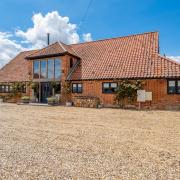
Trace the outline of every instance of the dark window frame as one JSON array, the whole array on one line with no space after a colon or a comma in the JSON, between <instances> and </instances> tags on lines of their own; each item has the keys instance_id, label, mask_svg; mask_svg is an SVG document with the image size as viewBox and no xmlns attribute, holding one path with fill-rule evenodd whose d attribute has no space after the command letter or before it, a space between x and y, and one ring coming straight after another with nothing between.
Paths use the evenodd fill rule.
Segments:
<instances>
[{"instance_id":1,"label":"dark window frame","mask_svg":"<svg viewBox=\"0 0 180 180\"><path fill-rule=\"evenodd\" d=\"M83 83L72 83L72 93L79 93L79 94L83 93ZM80 92L78 89L78 85L81 84L82 87ZM76 90L74 92L73 85L76 85Z\"/></svg>"},{"instance_id":2,"label":"dark window frame","mask_svg":"<svg viewBox=\"0 0 180 180\"><path fill-rule=\"evenodd\" d=\"M57 80L61 79L62 75L62 60L59 58L52 58L48 59L37 59L33 61L33 65L32 69L33 73L33 79L37 80L46 79L46 80L57 79ZM41 77L42 69L42 62L43 60L46 64L46 76L45 78ZM53 65L53 77L49 78L50 71L49 70L50 65L49 62L51 61L53 62L52 67ZM35 76L35 63L39 64L38 65L38 73L36 78ZM60 66L58 66L60 67L56 66L57 61L58 62ZM60 77L55 76L58 75L58 73L55 72L59 72L59 76Z\"/></svg>"},{"instance_id":3,"label":"dark window frame","mask_svg":"<svg viewBox=\"0 0 180 180\"><path fill-rule=\"evenodd\" d=\"M70 58L70 68L72 68L74 63L73 62L73 58Z\"/></svg>"},{"instance_id":4,"label":"dark window frame","mask_svg":"<svg viewBox=\"0 0 180 180\"><path fill-rule=\"evenodd\" d=\"M180 94L180 92L178 92L178 81L180 81L180 79L168 79L167 82L167 93L170 95L176 94ZM175 81L175 92L169 92L169 82L171 81Z\"/></svg>"},{"instance_id":5,"label":"dark window frame","mask_svg":"<svg viewBox=\"0 0 180 180\"><path fill-rule=\"evenodd\" d=\"M6 84L1 84L0 87L0 93L11 93L10 86L12 85ZM3 87L3 88L2 89L2 87Z\"/></svg>"},{"instance_id":6,"label":"dark window frame","mask_svg":"<svg viewBox=\"0 0 180 180\"><path fill-rule=\"evenodd\" d=\"M118 86L118 83L116 82L103 82L102 85L102 93L105 94L115 94ZM117 86L115 92L106 92L104 86L104 84L109 84L109 88L111 88L111 84L116 84Z\"/></svg>"}]
</instances>

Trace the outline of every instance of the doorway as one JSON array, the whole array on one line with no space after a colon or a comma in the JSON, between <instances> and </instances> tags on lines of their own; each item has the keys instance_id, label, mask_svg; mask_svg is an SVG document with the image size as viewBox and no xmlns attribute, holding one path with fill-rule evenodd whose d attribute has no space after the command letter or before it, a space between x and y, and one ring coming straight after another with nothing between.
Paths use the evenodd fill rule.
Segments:
<instances>
[{"instance_id":1,"label":"doorway","mask_svg":"<svg viewBox=\"0 0 180 180\"><path fill-rule=\"evenodd\" d=\"M47 82L42 82L41 85L41 103L47 103L47 98L52 96L52 88L51 83Z\"/></svg>"}]
</instances>

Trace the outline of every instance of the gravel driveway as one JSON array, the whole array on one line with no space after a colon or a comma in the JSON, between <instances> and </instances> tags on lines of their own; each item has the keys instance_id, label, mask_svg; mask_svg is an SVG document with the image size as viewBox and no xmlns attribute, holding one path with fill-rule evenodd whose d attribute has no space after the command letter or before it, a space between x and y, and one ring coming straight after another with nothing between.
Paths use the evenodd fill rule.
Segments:
<instances>
[{"instance_id":1,"label":"gravel driveway","mask_svg":"<svg viewBox=\"0 0 180 180\"><path fill-rule=\"evenodd\" d=\"M118 179L148 179L169 180L180 179L180 112L160 111L134 111L114 109L88 109L80 108L27 106L8 104L0 104L0 179L58 179L84 179L105 179L109 180Z\"/></svg>"}]
</instances>

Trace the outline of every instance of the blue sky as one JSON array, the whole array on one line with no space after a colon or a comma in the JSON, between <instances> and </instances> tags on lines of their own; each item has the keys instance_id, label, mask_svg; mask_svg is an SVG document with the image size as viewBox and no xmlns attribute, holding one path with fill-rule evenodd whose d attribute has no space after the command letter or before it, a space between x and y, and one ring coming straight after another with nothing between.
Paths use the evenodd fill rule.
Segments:
<instances>
[{"instance_id":1,"label":"blue sky","mask_svg":"<svg viewBox=\"0 0 180 180\"><path fill-rule=\"evenodd\" d=\"M169 56L180 56L180 0L143 0L139 1L135 0L93 0L91 7L85 20L79 28L72 29L74 34L79 36L79 41L83 41L83 34L90 33L93 40L121 36L138 33L153 31L160 31L160 46L161 54L165 53ZM4 35L6 40L10 40L17 45L20 44L21 47L17 47L17 51L23 47L27 47L31 44L35 45L36 41L39 37L34 37L34 40L28 39L30 32L28 34L28 29L34 27L34 23L32 20L32 16L39 13L44 17L49 13L57 11L59 16L64 17L69 17L69 23L76 25L80 24L90 0L1 0L0 5L0 31L1 33L0 37ZM14 32L18 29L21 31L18 35ZM60 25L60 29L65 26ZM73 41L67 40L68 43ZM23 39L25 43L22 44ZM52 23L51 26L55 26ZM48 20L47 22L52 22ZM61 41L61 37L59 37Z\"/></svg>"}]
</instances>

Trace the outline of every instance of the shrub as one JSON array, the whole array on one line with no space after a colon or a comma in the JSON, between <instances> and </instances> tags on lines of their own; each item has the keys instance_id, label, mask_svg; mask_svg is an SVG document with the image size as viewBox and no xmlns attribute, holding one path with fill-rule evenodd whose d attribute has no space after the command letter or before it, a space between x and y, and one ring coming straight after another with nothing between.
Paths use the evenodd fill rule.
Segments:
<instances>
[{"instance_id":1,"label":"shrub","mask_svg":"<svg viewBox=\"0 0 180 180\"><path fill-rule=\"evenodd\" d=\"M30 99L30 97L28 96L23 96L22 98L21 96L21 101L24 103L29 103Z\"/></svg>"},{"instance_id":2,"label":"shrub","mask_svg":"<svg viewBox=\"0 0 180 180\"><path fill-rule=\"evenodd\" d=\"M51 97L47 98L48 105L49 104L57 104L58 103L58 99L57 98L53 96L54 97Z\"/></svg>"},{"instance_id":3,"label":"shrub","mask_svg":"<svg viewBox=\"0 0 180 180\"><path fill-rule=\"evenodd\" d=\"M30 97L28 96L24 96L20 99L22 100L29 101L30 99Z\"/></svg>"},{"instance_id":4,"label":"shrub","mask_svg":"<svg viewBox=\"0 0 180 180\"><path fill-rule=\"evenodd\" d=\"M125 81L121 81L118 83L118 87L116 93L115 99L115 103L121 106L122 107L124 107L125 103L126 98L129 102L133 102L137 96L137 90L143 89L142 88L144 84L143 81L138 80L134 81L124 80Z\"/></svg>"}]
</instances>

